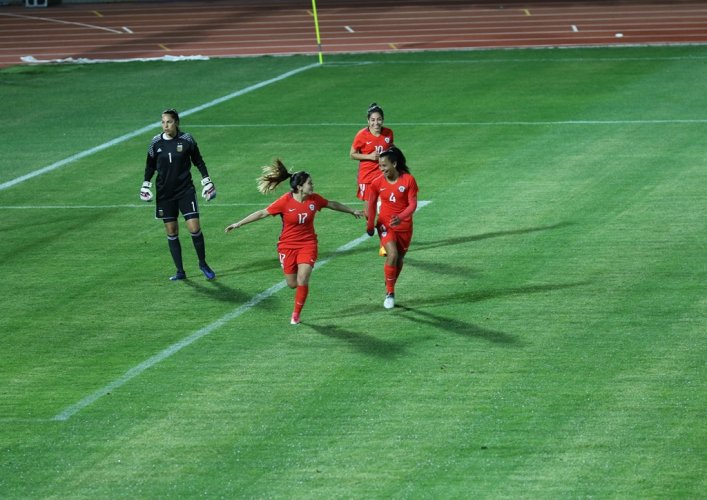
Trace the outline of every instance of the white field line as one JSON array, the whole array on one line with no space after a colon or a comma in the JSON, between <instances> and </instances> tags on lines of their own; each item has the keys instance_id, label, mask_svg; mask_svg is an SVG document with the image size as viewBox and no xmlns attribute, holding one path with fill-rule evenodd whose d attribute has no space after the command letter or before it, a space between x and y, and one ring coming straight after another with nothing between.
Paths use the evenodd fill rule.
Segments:
<instances>
[{"instance_id":1,"label":"white field line","mask_svg":"<svg viewBox=\"0 0 707 500\"><path fill-rule=\"evenodd\" d=\"M452 122L396 122L390 126L418 126L423 127L446 126L452 127L459 126L550 126L577 125L624 125L628 124L647 125L674 124L696 124L707 123L707 118L702 119L665 119L643 120L575 120L553 121L496 121L492 122L478 121ZM190 124L188 128L243 128L316 127L360 127L361 123L329 123L283 123L261 124Z\"/></svg>"},{"instance_id":2,"label":"white field line","mask_svg":"<svg viewBox=\"0 0 707 500\"><path fill-rule=\"evenodd\" d=\"M455 64L463 65L521 63L551 63L584 62L590 63L597 62L644 62L667 61L702 61L707 59L705 56L675 56L653 57L590 57L568 57L546 58L495 58L458 60L442 59L419 61L410 61L400 60L340 62L328 63L332 66L381 65L399 64L404 65L423 65L427 66L435 64ZM599 48L614 47L614 45L601 45L589 47L572 47L564 48L560 47L554 50L563 51L574 51L579 50L593 51ZM513 49L526 51L537 50L533 48L526 49Z\"/></svg>"},{"instance_id":3,"label":"white field line","mask_svg":"<svg viewBox=\"0 0 707 500\"><path fill-rule=\"evenodd\" d=\"M166 348L162 351L130 369L121 376L100 389L74 404L68 407L53 417L52 421L65 421L83 409L87 407L105 395L121 387L150 368L170 357L174 354L247 312L288 285L283 280L264 291L254 296L247 302L208 325ZM336 249L333 255L315 264L315 269L322 267L338 254L351 250L370 238L366 233ZM432 202L424 200L418 203L418 211Z\"/></svg>"},{"instance_id":4,"label":"white field line","mask_svg":"<svg viewBox=\"0 0 707 500\"><path fill-rule=\"evenodd\" d=\"M47 166L14 179L0 184L0 191L21 183L25 181L54 170L73 162L126 141L147 132L153 130L161 125L160 121L151 124L97 146L81 152ZM289 71L278 76L258 83L180 113L180 116L187 116L217 105L234 98L283 80L299 73L320 66L315 63Z\"/></svg>"},{"instance_id":5,"label":"white field line","mask_svg":"<svg viewBox=\"0 0 707 500\"><path fill-rule=\"evenodd\" d=\"M174 354L248 311L286 286L285 280L256 295L244 304L210 324L188 336L130 369L120 377L97 391L65 409L52 418L56 421L65 421L100 398L122 386L148 369L166 359Z\"/></svg>"},{"instance_id":6,"label":"white field line","mask_svg":"<svg viewBox=\"0 0 707 500\"><path fill-rule=\"evenodd\" d=\"M397 122L393 126L400 126L427 127L431 126L458 127L527 126L589 126L612 125L663 125L686 124L707 124L707 118L704 119L665 119L643 120L575 120L553 121L504 121L490 122L478 121L456 122ZM152 124L113 140L10 181L0 184L0 191L77 160L125 141L159 126L159 122ZM360 126L359 122L354 123L289 123L255 124L190 124L188 128L259 128L344 127L348 128ZM234 93L180 114L186 116L229 99L246 93L289 76L295 73L318 65L314 64L294 71ZM134 208L138 205L111 205L107 206L28 206L8 206L0 208L17 209L38 208ZM245 206L241 204L233 204L228 206Z\"/></svg>"}]
</instances>

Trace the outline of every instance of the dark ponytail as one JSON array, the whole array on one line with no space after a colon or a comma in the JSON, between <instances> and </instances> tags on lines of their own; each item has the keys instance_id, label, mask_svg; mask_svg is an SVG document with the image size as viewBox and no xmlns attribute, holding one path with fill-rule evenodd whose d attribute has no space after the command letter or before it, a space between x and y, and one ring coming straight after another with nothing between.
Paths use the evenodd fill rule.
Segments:
<instances>
[{"instance_id":1,"label":"dark ponytail","mask_svg":"<svg viewBox=\"0 0 707 500\"><path fill-rule=\"evenodd\" d=\"M380 158L389 157L392 162L396 165L396 171L403 173L410 173L410 170L406 163L406 159L402 151L394 145L385 151L380 154Z\"/></svg>"},{"instance_id":2,"label":"dark ponytail","mask_svg":"<svg viewBox=\"0 0 707 500\"><path fill-rule=\"evenodd\" d=\"M384 114L383 110L377 103L373 102L369 106L367 110L367 118L371 118L369 117L374 113L380 113L382 119L383 117L384 119Z\"/></svg>"},{"instance_id":3,"label":"dark ponytail","mask_svg":"<svg viewBox=\"0 0 707 500\"><path fill-rule=\"evenodd\" d=\"M174 120L176 124L177 131L179 131L179 124L180 120L179 115L176 109L172 108L171 108L164 110L162 113L163 115L166 114L171 116Z\"/></svg>"}]
</instances>

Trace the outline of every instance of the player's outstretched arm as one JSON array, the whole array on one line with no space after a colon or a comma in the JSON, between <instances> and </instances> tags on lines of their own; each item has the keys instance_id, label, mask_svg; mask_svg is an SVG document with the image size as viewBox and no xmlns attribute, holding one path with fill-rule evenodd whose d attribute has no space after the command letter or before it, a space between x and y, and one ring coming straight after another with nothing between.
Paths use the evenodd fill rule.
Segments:
<instances>
[{"instance_id":1,"label":"player's outstretched arm","mask_svg":"<svg viewBox=\"0 0 707 500\"><path fill-rule=\"evenodd\" d=\"M328 203L327 208L337 211L350 214L357 218L361 218L364 214L361 210L355 210L337 201L329 200Z\"/></svg>"},{"instance_id":2,"label":"player's outstretched arm","mask_svg":"<svg viewBox=\"0 0 707 500\"><path fill-rule=\"evenodd\" d=\"M225 232L228 233L235 229L247 224L260 220L270 215L266 208L258 211L254 212L238 222L231 224L225 228Z\"/></svg>"}]
</instances>

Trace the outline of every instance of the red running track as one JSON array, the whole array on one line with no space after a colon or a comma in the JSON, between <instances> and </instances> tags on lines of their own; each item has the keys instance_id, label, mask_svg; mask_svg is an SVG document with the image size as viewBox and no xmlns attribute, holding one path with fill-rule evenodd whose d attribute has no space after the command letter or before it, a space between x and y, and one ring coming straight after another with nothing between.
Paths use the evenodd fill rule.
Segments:
<instances>
[{"instance_id":1,"label":"red running track","mask_svg":"<svg viewBox=\"0 0 707 500\"><path fill-rule=\"evenodd\" d=\"M505 47L561 47L631 45L707 44L707 0L657 1L648 0L546 1L436 0L318 0L317 5L323 55L339 53L428 50L475 49ZM216 0L183 2L66 4L45 8L0 6L0 68L25 63L22 58L31 57L36 60L157 58L167 56L232 57L271 54L314 54L318 53L311 0Z\"/></svg>"}]
</instances>

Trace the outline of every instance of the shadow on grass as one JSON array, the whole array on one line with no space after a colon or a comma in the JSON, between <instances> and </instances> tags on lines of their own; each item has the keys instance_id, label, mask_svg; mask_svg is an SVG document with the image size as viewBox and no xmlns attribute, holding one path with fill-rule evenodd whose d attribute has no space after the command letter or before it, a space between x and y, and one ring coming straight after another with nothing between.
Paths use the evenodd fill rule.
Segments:
<instances>
[{"instance_id":1,"label":"shadow on grass","mask_svg":"<svg viewBox=\"0 0 707 500\"><path fill-rule=\"evenodd\" d=\"M562 222L551 225L503 231L497 231L479 234L463 236L432 241L421 241L414 238L409 251L413 254L415 250L422 250L433 248L443 247L468 243L493 238L525 234L561 228L576 224L573 222ZM352 249L346 250L343 254L378 253L379 245L378 237L375 236L371 238L371 243L364 244ZM337 251L331 251L320 253L319 259L329 258L337 255ZM409 257L406 256L406 262Z\"/></svg>"},{"instance_id":2,"label":"shadow on grass","mask_svg":"<svg viewBox=\"0 0 707 500\"><path fill-rule=\"evenodd\" d=\"M332 319L347 317L359 317L368 322L374 321L370 316L382 314L395 314L399 313L399 317L420 324L428 325L435 329L448 332L472 339L480 339L497 344L513 347L523 346L524 342L515 335L483 327L469 321L465 321L434 313L426 309L457 304L466 304L510 296L518 296L557 291L587 285L591 282L577 282L533 285L487 290L468 290L450 294L430 296L422 300L413 300L415 307L397 304L393 311L383 311L381 305L353 305L344 310L340 310ZM347 341L356 346L362 353L390 357L402 354L405 346L378 339L369 335L341 329L333 325L320 326L307 324L321 334ZM420 341L425 339L418 336L413 340ZM431 334L424 338L432 338Z\"/></svg>"},{"instance_id":3,"label":"shadow on grass","mask_svg":"<svg viewBox=\"0 0 707 500\"><path fill-rule=\"evenodd\" d=\"M403 311L404 317L413 322L430 325L435 328L471 338L480 338L498 344L519 345L522 343L514 336L506 333L485 328L472 323L454 319L424 311L418 308L413 308L406 306L397 306Z\"/></svg>"},{"instance_id":4,"label":"shadow on grass","mask_svg":"<svg viewBox=\"0 0 707 500\"><path fill-rule=\"evenodd\" d=\"M202 277L190 278L184 281L185 285L190 287L197 292L202 294L210 299L228 303L242 304L252 299L251 295L225 285L218 281L218 277L214 280L208 281Z\"/></svg>"},{"instance_id":5,"label":"shadow on grass","mask_svg":"<svg viewBox=\"0 0 707 500\"><path fill-rule=\"evenodd\" d=\"M500 237L526 234L535 232L551 230L576 224L572 222L561 222L553 225L542 226L502 231L496 231L473 235L462 236L434 241L422 241L413 239L411 246L411 251L418 249L422 250L431 248L435 248L468 243L488 239Z\"/></svg>"},{"instance_id":6,"label":"shadow on grass","mask_svg":"<svg viewBox=\"0 0 707 500\"><path fill-rule=\"evenodd\" d=\"M518 296L539 293L543 293L567 289L591 284L590 280L577 282L541 284L482 290L477 289L459 290L447 294L429 295L422 297L418 296L413 298L401 294L396 300L397 304L395 309L404 308L399 302L406 301L415 305L415 309L462 304L475 303L507 296ZM327 316L331 318L352 317L373 314L386 313L382 308L382 297L380 302L350 305L337 311L335 316Z\"/></svg>"},{"instance_id":7,"label":"shadow on grass","mask_svg":"<svg viewBox=\"0 0 707 500\"><path fill-rule=\"evenodd\" d=\"M222 266L218 268L213 267L218 276L227 276L251 274L269 270L281 271L279 263L277 259L277 255L274 251L272 258L266 258L253 261L241 262L235 262L235 266L226 267ZM232 259L234 260L229 259L228 263L234 263L233 260L237 261L237 258Z\"/></svg>"},{"instance_id":8,"label":"shadow on grass","mask_svg":"<svg viewBox=\"0 0 707 500\"><path fill-rule=\"evenodd\" d=\"M414 301L416 306L421 307L429 307L444 306L452 304L481 302L501 297L526 295L538 293L543 293L567 289L592 284L588 281L579 281L581 282L558 283L531 285L484 290L464 290L449 294L430 296Z\"/></svg>"},{"instance_id":9,"label":"shadow on grass","mask_svg":"<svg viewBox=\"0 0 707 500\"><path fill-rule=\"evenodd\" d=\"M454 265L427 260L423 260L406 256L405 259L405 266L412 266L435 274L458 277L464 277L470 279L475 277L479 277L483 274L480 271L472 269L466 266Z\"/></svg>"},{"instance_id":10,"label":"shadow on grass","mask_svg":"<svg viewBox=\"0 0 707 500\"><path fill-rule=\"evenodd\" d=\"M488 290L471 290L445 295L439 295L415 302L416 308L403 305L396 305L396 309L400 309L406 312L405 316L412 321L425 324L460 335L476 338L482 338L491 342L502 344L512 344L519 345L523 344L516 337L503 332L491 330L474 324L425 311L421 308L430 307L447 306L451 304L464 304L484 301L501 297L516 296L550 292L587 285L591 282L584 281L580 282L532 285Z\"/></svg>"},{"instance_id":11,"label":"shadow on grass","mask_svg":"<svg viewBox=\"0 0 707 500\"><path fill-rule=\"evenodd\" d=\"M380 357L384 359L392 359L398 357L404 353L406 348L406 343L388 341L379 339L373 336L362 333L344 329L332 324L320 325L306 323L306 325L321 335L329 337L346 343L354 349L359 352L366 355Z\"/></svg>"}]
</instances>

